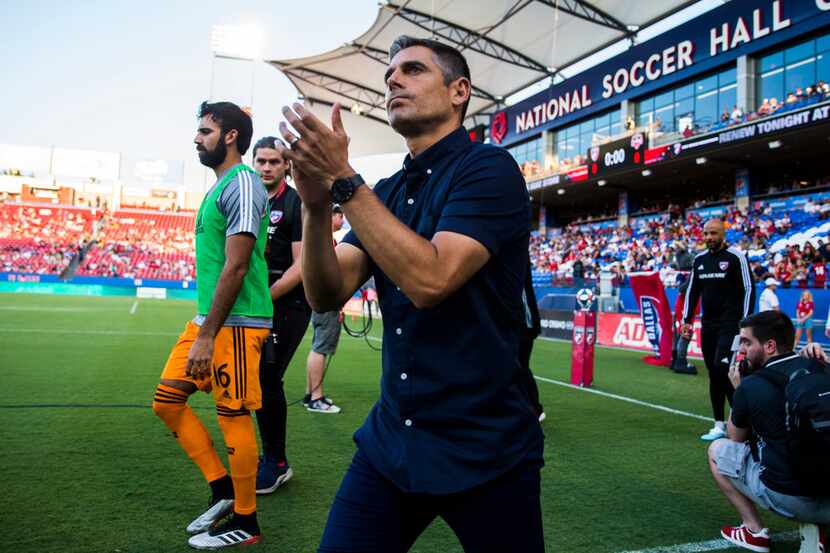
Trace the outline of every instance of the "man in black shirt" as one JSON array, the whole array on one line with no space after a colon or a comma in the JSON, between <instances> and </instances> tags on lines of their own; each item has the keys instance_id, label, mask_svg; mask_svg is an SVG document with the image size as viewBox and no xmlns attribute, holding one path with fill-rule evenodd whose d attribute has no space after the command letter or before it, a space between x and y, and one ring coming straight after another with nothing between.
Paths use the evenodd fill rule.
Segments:
<instances>
[{"instance_id":1,"label":"man in black shirt","mask_svg":"<svg viewBox=\"0 0 830 553\"><path fill-rule=\"evenodd\" d=\"M287 121L279 127L291 150L284 150L303 201L303 280L311 306L318 311L340 308L369 277L374 275L384 319L381 394L354 438L358 449L337 491L318 553L404 553L435 518L441 517L456 534L465 552L516 551L538 553L545 552L540 496L544 438L538 418L521 383L519 336L524 319L521 293L527 267L529 230L527 190L518 166L505 149L471 141L462 124L471 88L469 67L460 51L436 41L402 36L392 44L386 73L387 111L391 127L405 138L409 152L400 170L370 189L348 164L348 138L337 105L332 109L332 129L299 104L282 109ZM340 204L352 228L340 244L333 248L330 232L332 200Z\"/></svg>"},{"instance_id":2,"label":"man in black shirt","mask_svg":"<svg viewBox=\"0 0 830 553\"><path fill-rule=\"evenodd\" d=\"M711 441L725 436L725 400L732 404L733 388L727 377L733 342L739 331L739 322L754 310L754 283L746 256L740 251L725 244L723 222L718 219L710 219L704 226L703 237L708 250L695 257L684 302L682 335L691 340L695 305L702 295L702 347L705 364L709 375L709 390L715 425L710 431L700 437L704 440Z\"/></svg>"},{"instance_id":3,"label":"man in black shirt","mask_svg":"<svg viewBox=\"0 0 830 553\"><path fill-rule=\"evenodd\" d=\"M716 440L709 448L710 469L718 485L742 518L741 526L727 526L722 529L723 537L736 545L763 552L769 550L769 535L758 514L756 504L788 518L816 524L830 524L830 497L810 497L815 486L798 478L795 473L789 447L789 432L786 427L786 399L783 389L772 380L756 373L763 371L788 375L812 362L793 353L794 327L788 316L776 311L763 311L741 321L739 352L747 358L742 368L737 362L730 369L729 377L735 389L727 439Z\"/></svg>"},{"instance_id":4,"label":"man in black shirt","mask_svg":"<svg viewBox=\"0 0 830 553\"><path fill-rule=\"evenodd\" d=\"M259 462L257 474L257 494L270 494L292 477L293 472L287 461L286 448L287 405L283 385L283 377L288 365L305 333L309 323L311 311L306 300L301 279L300 264L302 239L301 202L295 190L287 185L285 179L288 163L277 149L277 144L284 145L281 140L273 137L264 137L257 142L253 149L254 167L268 190L268 238L265 255L269 271L269 283L274 309L272 333L264 345L261 360L260 377L262 392L262 408L256 412L264 453Z\"/></svg>"}]
</instances>

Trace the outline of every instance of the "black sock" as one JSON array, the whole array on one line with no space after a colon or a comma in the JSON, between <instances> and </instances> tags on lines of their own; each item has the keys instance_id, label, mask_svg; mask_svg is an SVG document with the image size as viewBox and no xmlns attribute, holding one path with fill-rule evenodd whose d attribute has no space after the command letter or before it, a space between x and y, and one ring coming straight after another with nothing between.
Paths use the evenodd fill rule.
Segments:
<instances>
[{"instance_id":1,"label":"black sock","mask_svg":"<svg viewBox=\"0 0 830 553\"><path fill-rule=\"evenodd\" d=\"M245 515L234 512L234 520L239 526L241 528L253 534L259 532L259 528L256 515L256 511L250 514Z\"/></svg>"},{"instance_id":2,"label":"black sock","mask_svg":"<svg viewBox=\"0 0 830 553\"><path fill-rule=\"evenodd\" d=\"M211 490L214 499L232 499L234 496L232 479L226 473L226 475L209 483Z\"/></svg>"}]
</instances>

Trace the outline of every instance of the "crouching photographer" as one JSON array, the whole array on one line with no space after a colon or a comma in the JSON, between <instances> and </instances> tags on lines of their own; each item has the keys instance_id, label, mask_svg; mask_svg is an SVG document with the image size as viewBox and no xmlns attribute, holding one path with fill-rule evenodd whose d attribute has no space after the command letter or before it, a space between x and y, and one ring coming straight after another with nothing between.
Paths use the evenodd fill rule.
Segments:
<instances>
[{"instance_id":1,"label":"crouching photographer","mask_svg":"<svg viewBox=\"0 0 830 553\"><path fill-rule=\"evenodd\" d=\"M821 525L819 551L825 551L826 525L830 524L830 477L826 474L830 461L830 378L820 348L810 347L802 357L793 353L795 328L787 316L777 311L764 311L745 318L740 325L740 348L728 375L736 389L726 439L718 439L709 447L709 465L716 483L742 519L740 526L725 526L721 532L724 538L740 547L763 553L769 551L770 536L758 513L758 506L793 520ZM819 359L808 358L811 354Z\"/></svg>"}]
</instances>

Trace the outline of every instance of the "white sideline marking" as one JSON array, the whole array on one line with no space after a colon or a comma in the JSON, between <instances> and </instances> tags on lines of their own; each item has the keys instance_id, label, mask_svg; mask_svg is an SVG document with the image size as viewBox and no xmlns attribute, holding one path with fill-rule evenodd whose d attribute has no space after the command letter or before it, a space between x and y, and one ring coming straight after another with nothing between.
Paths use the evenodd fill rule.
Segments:
<instances>
[{"instance_id":1,"label":"white sideline marking","mask_svg":"<svg viewBox=\"0 0 830 553\"><path fill-rule=\"evenodd\" d=\"M133 303L129 311L130 315L134 315L137 309L139 302L137 298Z\"/></svg>"},{"instance_id":2,"label":"white sideline marking","mask_svg":"<svg viewBox=\"0 0 830 553\"><path fill-rule=\"evenodd\" d=\"M720 538L706 541L655 547L646 549L626 551L621 553L695 553L721 550L738 547L724 539ZM778 534L773 537L773 544L777 543L797 541L801 538L798 531L791 531L784 533Z\"/></svg>"},{"instance_id":3,"label":"white sideline marking","mask_svg":"<svg viewBox=\"0 0 830 553\"><path fill-rule=\"evenodd\" d=\"M82 334L105 335L127 335L150 336L179 336L180 332L159 332L137 331L100 330L79 330L57 329L42 329L0 328L0 333L33 333L56 334Z\"/></svg>"},{"instance_id":4,"label":"white sideline marking","mask_svg":"<svg viewBox=\"0 0 830 553\"><path fill-rule=\"evenodd\" d=\"M110 311L113 309L105 308L86 308L64 307L48 307L26 306L0 306L0 311L10 311L33 312L91 312Z\"/></svg>"},{"instance_id":5,"label":"white sideline marking","mask_svg":"<svg viewBox=\"0 0 830 553\"><path fill-rule=\"evenodd\" d=\"M624 351L648 355L650 352L640 349L623 346L616 346L602 345L595 343L595 348L598 348L610 350ZM542 336L538 336L535 340L540 340L570 344L572 340ZM687 354L687 358L699 361L703 361L703 357L695 354Z\"/></svg>"},{"instance_id":6,"label":"white sideline marking","mask_svg":"<svg viewBox=\"0 0 830 553\"><path fill-rule=\"evenodd\" d=\"M573 385L569 383L540 376L534 375L535 379L541 381L598 395L627 402L677 415L703 420L709 422L713 422L712 418L671 408L661 405L647 402L619 395L601 391L591 388L586 388ZM381 342L383 340L369 335L370 340Z\"/></svg>"},{"instance_id":7,"label":"white sideline marking","mask_svg":"<svg viewBox=\"0 0 830 553\"><path fill-rule=\"evenodd\" d=\"M712 418L671 408L661 405L647 402L590 388L581 387L561 381L535 375L534 379L577 390L627 402L638 405L647 407L677 415L684 416L701 420L712 422Z\"/></svg>"}]
</instances>

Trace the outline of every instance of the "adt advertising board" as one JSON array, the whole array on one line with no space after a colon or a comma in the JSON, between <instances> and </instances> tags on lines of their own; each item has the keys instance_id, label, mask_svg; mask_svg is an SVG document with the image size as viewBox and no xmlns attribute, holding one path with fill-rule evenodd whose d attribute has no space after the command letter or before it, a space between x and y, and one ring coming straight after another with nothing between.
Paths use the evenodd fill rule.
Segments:
<instances>
[{"instance_id":1,"label":"adt advertising board","mask_svg":"<svg viewBox=\"0 0 830 553\"><path fill-rule=\"evenodd\" d=\"M641 351L650 353L654 351L650 338L640 314L600 313L597 332L597 343L603 346L616 347ZM689 345L688 355L697 358L702 358L702 352L699 345L700 322L696 321L693 327L693 338Z\"/></svg>"},{"instance_id":2,"label":"adt advertising board","mask_svg":"<svg viewBox=\"0 0 830 553\"><path fill-rule=\"evenodd\" d=\"M618 105L624 99L645 95L658 89L724 65L743 55L748 55L830 24L830 0L742 0L730 2L703 14L672 30L640 44L611 59L547 89L494 115L491 121L491 136L494 142L507 145L531 136L546 128L556 127Z\"/></svg>"}]
</instances>

